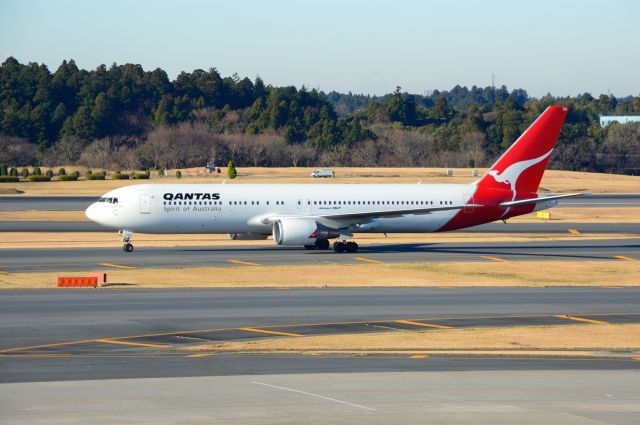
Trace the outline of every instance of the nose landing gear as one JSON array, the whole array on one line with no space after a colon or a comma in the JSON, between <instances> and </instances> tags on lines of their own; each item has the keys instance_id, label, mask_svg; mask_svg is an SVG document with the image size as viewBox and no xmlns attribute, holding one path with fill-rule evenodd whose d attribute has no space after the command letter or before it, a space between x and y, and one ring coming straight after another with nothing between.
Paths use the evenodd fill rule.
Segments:
<instances>
[{"instance_id":1,"label":"nose landing gear","mask_svg":"<svg viewBox=\"0 0 640 425\"><path fill-rule=\"evenodd\" d=\"M133 243L132 245L131 240L133 236L133 232L128 231L124 230L120 230L118 233L122 236L123 247L123 251L128 253L133 252L134 248Z\"/></svg>"}]
</instances>

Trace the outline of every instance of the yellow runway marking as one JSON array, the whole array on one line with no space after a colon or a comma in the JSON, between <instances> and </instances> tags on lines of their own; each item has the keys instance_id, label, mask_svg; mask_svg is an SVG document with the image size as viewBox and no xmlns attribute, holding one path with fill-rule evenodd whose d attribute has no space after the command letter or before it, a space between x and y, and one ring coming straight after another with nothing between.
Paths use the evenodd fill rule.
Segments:
<instances>
[{"instance_id":1,"label":"yellow runway marking","mask_svg":"<svg viewBox=\"0 0 640 425\"><path fill-rule=\"evenodd\" d=\"M406 320L397 320L394 322L398 323L416 326L434 328L447 329L452 328L449 326L442 325L427 323L417 322Z\"/></svg>"},{"instance_id":2,"label":"yellow runway marking","mask_svg":"<svg viewBox=\"0 0 640 425\"><path fill-rule=\"evenodd\" d=\"M413 359L424 359L428 357L427 355L412 355L408 358Z\"/></svg>"},{"instance_id":3,"label":"yellow runway marking","mask_svg":"<svg viewBox=\"0 0 640 425\"><path fill-rule=\"evenodd\" d=\"M254 262L250 262L238 260L226 260L231 263L244 265L259 266L260 264Z\"/></svg>"},{"instance_id":4,"label":"yellow runway marking","mask_svg":"<svg viewBox=\"0 0 640 425\"><path fill-rule=\"evenodd\" d=\"M498 262L508 262L507 260L502 258L491 256L481 256L481 258Z\"/></svg>"},{"instance_id":5,"label":"yellow runway marking","mask_svg":"<svg viewBox=\"0 0 640 425\"><path fill-rule=\"evenodd\" d=\"M205 357L212 356L215 354L209 353L202 353L198 354L193 354L185 356L185 357L192 358L200 358Z\"/></svg>"},{"instance_id":6,"label":"yellow runway marking","mask_svg":"<svg viewBox=\"0 0 640 425\"><path fill-rule=\"evenodd\" d=\"M157 344L141 343L124 341L108 339L96 339L95 342L105 343L112 344L120 345L135 346L145 347L164 348L168 346L164 344Z\"/></svg>"},{"instance_id":7,"label":"yellow runway marking","mask_svg":"<svg viewBox=\"0 0 640 425\"><path fill-rule=\"evenodd\" d=\"M378 263L383 263L383 261L361 257L353 257L354 260L363 261L363 262Z\"/></svg>"},{"instance_id":8,"label":"yellow runway marking","mask_svg":"<svg viewBox=\"0 0 640 425\"><path fill-rule=\"evenodd\" d=\"M45 344L30 346L25 346L9 348L0 350L0 353L7 353L19 351L24 351L43 348L59 347L62 346L75 345L93 342L96 340L83 340L63 342L57 343Z\"/></svg>"},{"instance_id":9,"label":"yellow runway marking","mask_svg":"<svg viewBox=\"0 0 640 425\"><path fill-rule=\"evenodd\" d=\"M635 259L631 257L620 255L616 255L615 258L627 261L635 261Z\"/></svg>"},{"instance_id":10,"label":"yellow runway marking","mask_svg":"<svg viewBox=\"0 0 640 425\"><path fill-rule=\"evenodd\" d=\"M568 232L571 234L575 235L579 235L581 232L576 229L568 229Z\"/></svg>"},{"instance_id":11,"label":"yellow runway marking","mask_svg":"<svg viewBox=\"0 0 640 425\"><path fill-rule=\"evenodd\" d=\"M70 354L0 354L0 357L6 358L8 357L17 358L15 357L24 358L53 358L68 357L73 356Z\"/></svg>"},{"instance_id":12,"label":"yellow runway marking","mask_svg":"<svg viewBox=\"0 0 640 425\"><path fill-rule=\"evenodd\" d=\"M126 269L133 269L136 267L130 266L121 265L109 263L99 263L98 265L115 268Z\"/></svg>"},{"instance_id":13,"label":"yellow runway marking","mask_svg":"<svg viewBox=\"0 0 640 425\"><path fill-rule=\"evenodd\" d=\"M279 335L284 336L299 337L304 336L301 334L292 333L276 331L271 331L262 329L252 328L240 328L240 330L251 332L262 333L266 334Z\"/></svg>"},{"instance_id":14,"label":"yellow runway marking","mask_svg":"<svg viewBox=\"0 0 640 425\"><path fill-rule=\"evenodd\" d=\"M563 315L554 315L554 317L571 320L589 323L598 324L609 324L608 322L599 320L584 318L575 316Z\"/></svg>"}]
</instances>

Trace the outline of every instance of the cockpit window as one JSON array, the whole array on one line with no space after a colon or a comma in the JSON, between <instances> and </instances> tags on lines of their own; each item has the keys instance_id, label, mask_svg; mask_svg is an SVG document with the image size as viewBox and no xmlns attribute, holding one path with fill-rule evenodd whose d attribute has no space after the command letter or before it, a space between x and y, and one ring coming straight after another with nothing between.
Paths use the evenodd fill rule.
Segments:
<instances>
[{"instance_id":1,"label":"cockpit window","mask_svg":"<svg viewBox=\"0 0 640 425\"><path fill-rule=\"evenodd\" d=\"M97 202L101 202L113 204L117 204L118 202L118 198L104 197L97 199Z\"/></svg>"}]
</instances>

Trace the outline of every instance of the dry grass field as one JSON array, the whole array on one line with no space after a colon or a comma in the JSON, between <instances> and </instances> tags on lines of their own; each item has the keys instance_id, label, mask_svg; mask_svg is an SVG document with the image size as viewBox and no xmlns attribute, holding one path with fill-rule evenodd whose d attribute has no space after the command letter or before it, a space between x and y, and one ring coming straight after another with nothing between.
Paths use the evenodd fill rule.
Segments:
<instances>
[{"instance_id":1,"label":"dry grass field","mask_svg":"<svg viewBox=\"0 0 640 425\"><path fill-rule=\"evenodd\" d=\"M497 286L505 287L522 286L538 287L557 286L640 286L640 261L610 260L612 261L540 262L498 262L488 261L449 263L365 263L361 264L261 265L233 265L217 267L124 269L96 264L96 270L108 272L108 281L116 288L261 288L376 287L468 287ZM0 271L0 289L55 288L57 276L83 275L87 272L67 272L9 273Z\"/></svg>"},{"instance_id":2,"label":"dry grass field","mask_svg":"<svg viewBox=\"0 0 640 425\"><path fill-rule=\"evenodd\" d=\"M366 354L394 353L411 354L424 354L511 355L596 355L603 351L626 350L640 350L640 324L590 324L537 327L480 328L462 329L443 329L424 331L399 331L382 333L331 335L278 338L194 346L183 349L190 352L294 353L299 354L329 354L333 353ZM630 352L616 355L621 356L638 356Z\"/></svg>"},{"instance_id":3,"label":"dry grass field","mask_svg":"<svg viewBox=\"0 0 640 425\"><path fill-rule=\"evenodd\" d=\"M237 178L232 181L227 180L227 184L268 183L301 183L324 184L349 183L416 183L420 181L424 184L437 183L470 183L478 178L472 176L471 169L453 169L454 177L447 177L445 168L360 168L334 167L337 177L333 179L314 179L309 176L313 168L241 168ZM226 169L220 174L208 174L201 168L182 170L183 178L161 177L154 172L151 180L118 180L34 183L0 183L0 194L15 194L17 189L27 195L90 195L99 196L113 189L128 185L146 183L222 183L226 178ZM629 176L548 170L545 174L541 186L541 190L557 193L583 191L597 193L636 193L640 187L640 176ZM176 170L170 170L168 175L173 176ZM67 167L67 173L73 171L73 167ZM479 170L480 176L486 170Z\"/></svg>"}]
</instances>

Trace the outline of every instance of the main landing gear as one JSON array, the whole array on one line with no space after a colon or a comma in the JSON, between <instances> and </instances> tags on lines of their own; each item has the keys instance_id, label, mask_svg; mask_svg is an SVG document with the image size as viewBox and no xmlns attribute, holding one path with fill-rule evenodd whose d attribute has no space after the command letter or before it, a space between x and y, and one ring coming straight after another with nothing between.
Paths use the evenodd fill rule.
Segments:
<instances>
[{"instance_id":1,"label":"main landing gear","mask_svg":"<svg viewBox=\"0 0 640 425\"><path fill-rule=\"evenodd\" d=\"M333 247L334 252L338 253L342 253L346 252L353 253L357 252L359 247L357 243L352 241L338 241L334 242Z\"/></svg>"},{"instance_id":2,"label":"main landing gear","mask_svg":"<svg viewBox=\"0 0 640 425\"><path fill-rule=\"evenodd\" d=\"M119 233L122 237L123 247L123 251L128 253L133 252L134 248L133 243L132 245L131 240L133 236L133 232L122 230L120 230Z\"/></svg>"},{"instance_id":3,"label":"main landing gear","mask_svg":"<svg viewBox=\"0 0 640 425\"><path fill-rule=\"evenodd\" d=\"M357 252L359 247L357 243L352 241L335 241L332 246L333 251L337 253L345 253L343 252L353 253ZM325 239L318 239L315 244L304 245L304 248L308 250L316 250L314 249L325 250L331 247L329 240Z\"/></svg>"}]
</instances>

